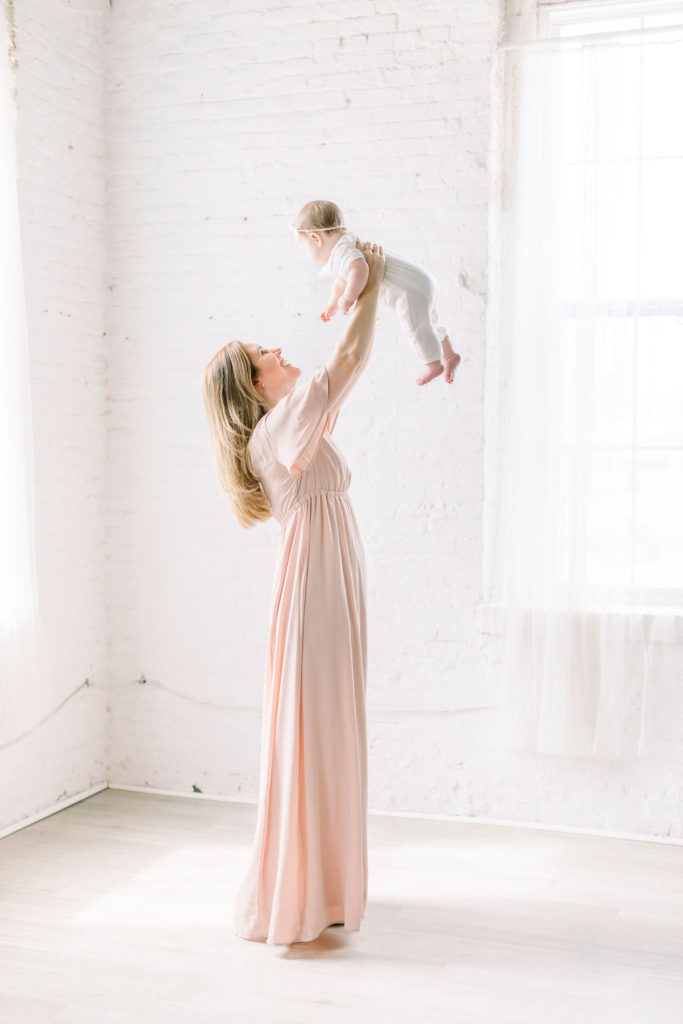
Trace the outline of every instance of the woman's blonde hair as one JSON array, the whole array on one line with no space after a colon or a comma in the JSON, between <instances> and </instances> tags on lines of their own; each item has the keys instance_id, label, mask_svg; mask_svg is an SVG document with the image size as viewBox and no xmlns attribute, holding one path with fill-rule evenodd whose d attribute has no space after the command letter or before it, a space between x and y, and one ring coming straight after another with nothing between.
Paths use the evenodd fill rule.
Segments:
<instances>
[{"instance_id":1,"label":"woman's blonde hair","mask_svg":"<svg viewBox=\"0 0 683 1024\"><path fill-rule=\"evenodd\" d=\"M342 230L344 226L342 210L334 203L326 200L317 200L306 203L299 212L294 220L292 227L299 231L307 232L314 231Z\"/></svg>"},{"instance_id":2,"label":"woman's blonde hair","mask_svg":"<svg viewBox=\"0 0 683 1024\"><path fill-rule=\"evenodd\" d=\"M237 519L242 526L249 527L272 516L272 511L266 495L251 468L247 450L247 445L256 425L268 409L254 386L257 371L243 345L238 341L231 341L218 352L206 367L203 376L203 392L219 483L233 506Z\"/></svg>"}]
</instances>

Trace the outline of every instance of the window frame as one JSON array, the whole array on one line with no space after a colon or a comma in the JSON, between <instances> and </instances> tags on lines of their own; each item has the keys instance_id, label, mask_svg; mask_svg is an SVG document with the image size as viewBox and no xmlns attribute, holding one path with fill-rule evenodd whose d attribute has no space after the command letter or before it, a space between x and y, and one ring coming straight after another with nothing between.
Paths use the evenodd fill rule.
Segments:
<instances>
[{"instance_id":1,"label":"window frame","mask_svg":"<svg viewBox=\"0 0 683 1024\"><path fill-rule=\"evenodd\" d=\"M521 13L533 40L559 38L563 26L578 22L602 21L624 17L644 17L665 14L680 15L680 23L683 27L683 0L528 0ZM629 604L620 610L626 614L638 610L654 615L661 614L675 615L683 624L683 587L639 586L634 583L631 592L641 600ZM629 301L634 316L683 316L683 296L672 300L666 305L652 302L650 298ZM500 151L501 197L503 199L505 178L508 172L505 152L510 143L515 146L515 140L503 131ZM491 613L495 619L496 604L490 597L481 608L486 620L491 626ZM624 315L625 307L623 303L607 304L606 315ZM502 108L506 106L509 83L504 83L507 76L503 76ZM485 554L485 593L489 592L488 581L491 572L486 570L486 558ZM494 281L503 268L494 267ZM494 391L499 392L499 383L494 382ZM493 411L493 418L497 426L497 414ZM491 323L495 332L495 316ZM682 451L681 447L675 447L674 451ZM498 632L497 628L489 631Z\"/></svg>"},{"instance_id":2,"label":"window frame","mask_svg":"<svg viewBox=\"0 0 683 1024\"><path fill-rule=\"evenodd\" d=\"M543 37L560 38L562 27L579 22L603 21L619 17L645 17L660 14L679 14L683 26L683 0L538 0L538 28ZM660 586L640 587L634 584L633 592L643 596L652 609L683 611L683 587L664 587ZM632 315L638 319L649 316L666 317L674 316L683 317L683 296L665 305L647 298L632 300L626 304L632 306ZM606 316L623 316L625 312L624 303L617 302L613 304L608 302L604 312ZM651 446L634 444L634 452L652 450ZM683 449L674 447L680 453ZM636 496L630 495L634 502Z\"/></svg>"},{"instance_id":3,"label":"window frame","mask_svg":"<svg viewBox=\"0 0 683 1024\"><path fill-rule=\"evenodd\" d=\"M622 15L626 17L648 16L671 13L680 13L683 25L683 3L679 0L536 0L536 26L539 38L558 38L563 25L578 21L600 21L606 18Z\"/></svg>"}]
</instances>

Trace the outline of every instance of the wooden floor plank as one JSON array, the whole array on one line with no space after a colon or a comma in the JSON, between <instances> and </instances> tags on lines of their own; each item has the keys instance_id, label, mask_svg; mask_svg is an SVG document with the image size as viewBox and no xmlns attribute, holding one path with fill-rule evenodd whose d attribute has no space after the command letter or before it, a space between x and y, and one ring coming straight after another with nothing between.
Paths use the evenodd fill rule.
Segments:
<instances>
[{"instance_id":1,"label":"wooden floor plank","mask_svg":"<svg viewBox=\"0 0 683 1024\"><path fill-rule=\"evenodd\" d=\"M0 840L0 1020L5 1024L340 1024L621 1024L683 1024L683 847L494 825L375 815L369 817L369 897L360 932L326 929L316 941L276 947L242 940L232 932L232 899L247 864L256 821L255 806L107 789Z\"/></svg>"}]
</instances>

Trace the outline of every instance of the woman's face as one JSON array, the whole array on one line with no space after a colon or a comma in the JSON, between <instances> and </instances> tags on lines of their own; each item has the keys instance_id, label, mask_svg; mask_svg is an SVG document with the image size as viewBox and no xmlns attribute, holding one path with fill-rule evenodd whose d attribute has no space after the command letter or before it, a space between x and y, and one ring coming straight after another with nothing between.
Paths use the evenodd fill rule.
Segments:
<instances>
[{"instance_id":1,"label":"woman's face","mask_svg":"<svg viewBox=\"0 0 683 1024\"><path fill-rule=\"evenodd\" d=\"M264 398L270 408L293 389L294 384L301 374L301 369L289 363L282 356L280 347L268 349L252 344L247 344L243 346L257 371L257 378L255 382L255 387Z\"/></svg>"}]
</instances>

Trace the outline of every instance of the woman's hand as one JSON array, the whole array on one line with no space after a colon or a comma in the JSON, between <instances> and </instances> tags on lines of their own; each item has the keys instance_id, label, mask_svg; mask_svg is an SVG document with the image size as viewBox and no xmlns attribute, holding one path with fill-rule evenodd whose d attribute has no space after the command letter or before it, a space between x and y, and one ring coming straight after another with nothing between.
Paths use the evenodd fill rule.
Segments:
<instances>
[{"instance_id":1,"label":"woman's hand","mask_svg":"<svg viewBox=\"0 0 683 1024\"><path fill-rule=\"evenodd\" d=\"M363 294L373 287L377 287L384 277L385 260L382 246L375 243L365 242L361 243L358 238L356 241L356 247L360 249L368 264L369 270L368 279Z\"/></svg>"}]
</instances>

